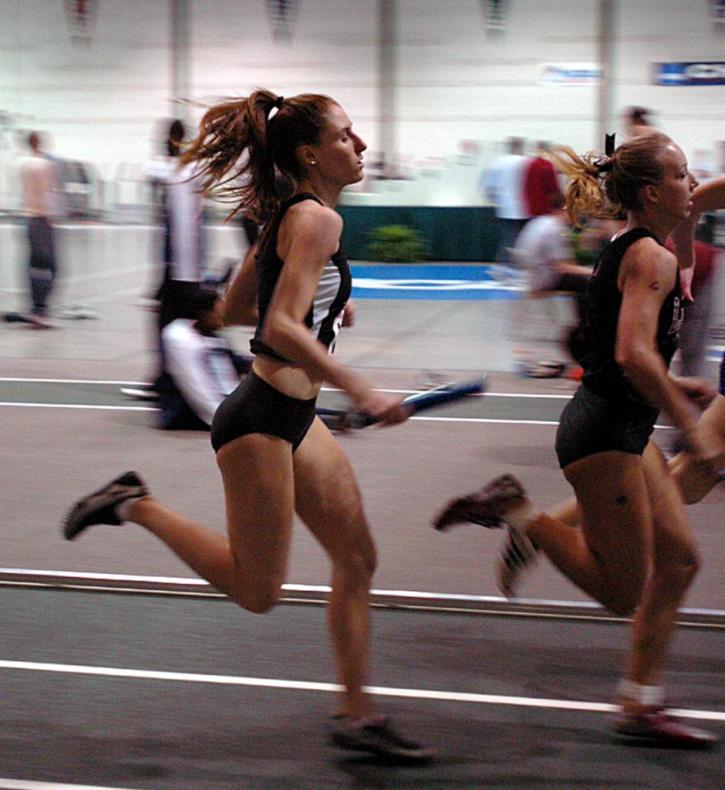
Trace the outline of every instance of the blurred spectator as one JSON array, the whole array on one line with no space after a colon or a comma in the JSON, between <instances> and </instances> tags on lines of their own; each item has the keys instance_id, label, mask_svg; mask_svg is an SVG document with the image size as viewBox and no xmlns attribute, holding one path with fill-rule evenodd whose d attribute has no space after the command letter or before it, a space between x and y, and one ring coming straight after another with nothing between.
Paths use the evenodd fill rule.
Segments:
<instances>
[{"instance_id":1,"label":"blurred spectator","mask_svg":"<svg viewBox=\"0 0 725 790\"><path fill-rule=\"evenodd\" d=\"M584 312L591 269L577 263L570 221L564 206L565 198L560 191L550 196L548 213L533 219L528 223L519 236L514 252L517 263L528 271L529 283L529 293L533 296L545 296L554 292L565 292L571 294L575 301L577 317L575 324L565 329L561 340L563 346L574 360L579 361L585 340L584 331ZM543 375L559 375L560 367ZM542 376L542 372L529 373L528 375Z\"/></svg>"},{"instance_id":2,"label":"blurred spectator","mask_svg":"<svg viewBox=\"0 0 725 790\"><path fill-rule=\"evenodd\" d=\"M524 191L524 176L529 159L523 154L524 142L521 137L513 137L508 140L509 153L495 159L483 175L482 185L485 195L494 205L500 230L500 236L497 254L497 262L511 263L510 251L516 243L516 239L530 216L525 204Z\"/></svg>"},{"instance_id":3,"label":"blurred spectator","mask_svg":"<svg viewBox=\"0 0 725 790\"><path fill-rule=\"evenodd\" d=\"M534 294L553 291L563 291L572 293L576 298L578 317L582 317L585 297L591 272L589 268L578 265L576 261L569 219L564 206L564 196L559 192L550 195L547 214L532 219L522 231L518 238L515 250L517 260L525 265L529 275L529 291Z\"/></svg>"},{"instance_id":4,"label":"blurred spectator","mask_svg":"<svg viewBox=\"0 0 725 790\"><path fill-rule=\"evenodd\" d=\"M537 155L529 158L524 174L523 190L526 210L529 216L535 217L550 213L552 197L560 192L556 169L550 160L545 157L549 147L548 143L541 141L538 145Z\"/></svg>"},{"instance_id":5,"label":"blurred spectator","mask_svg":"<svg viewBox=\"0 0 725 790\"><path fill-rule=\"evenodd\" d=\"M708 151L701 149L697 149L693 155L690 170L699 182L704 182L714 177L716 173Z\"/></svg>"},{"instance_id":6,"label":"blurred spectator","mask_svg":"<svg viewBox=\"0 0 725 790\"><path fill-rule=\"evenodd\" d=\"M714 305L713 286L715 279L715 263L718 251L716 247L697 239L694 243L694 252L695 262L691 284L691 290L694 301L684 301L684 321L679 333L680 367L680 374L684 376L703 377L707 375L706 362L708 341ZM665 245L674 252L674 246L669 239Z\"/></svg>"},{"instance_id":7,"label":"blurred spectator","mask_svg":"<svg viewBox=\"0 0 725 790\"><path fill-rule=\"evenodd\" d=\"M162 256L164 267L162 279L156 294L158 305L157 327L158 367L151 390L146 394L153 398L163 393L164 387L171 387L165 365L162 332L165 326L178 318L192 318L196 296L205 273L204 243L203 189L194 164L181 165L179 158L186 130L181 120L176 119L170 122L165 142L166 156L149 164L147 172L158 195L158 204L163 231ZM144 392L126 390L126 394L142 397Z\"/></svg>"},{"instance_id":8,"label":"blurred spectator","mask_svg":"<svg viewBox=\"0 0 725 790\"><path fill-rule=\"evenodd\" d=\"M86 166L81 161L60 159L56 163L60 181L62 186L66 210L68 217L83 219L88 217L90 213L90 203L91 183Z\"/></svg>"},{"instance_id":9,"label":"blurred spectator","mask_svg":"<svg viewBox=\"0 0 725 790\"><path fill-rule=\"evenodd\" d=\"M31 132L26 140L31 152L29 156L23 157L20 163L20 173L23 212L28 219L29 261L28 267L32 305L27 320L37 328L49 328L57 326L47 319L47 303L57 275L57 264L54 229L51 223L52 217L61 213L60 198L62 187L55 164L41 149L40 135L36 132Z\"/></svg>"},{"instance_id":10,"label":"blurred spectator","mask_svg":"<svg viewBox=\"0 0 725 790\"><path fill-rule=\"evenodd\" d=\"M234 353L228 341L217 332L223 327L222 302L215 288L202 287L188 300L187 309L192 318L178 318L163 327L162 336L167 382L159 394L159 427L166 429L209 429L214 413L221 402L239 383L240 375L248 371L251 360Z\"/></svg>"},{"instance_id":11,"label":"blurred spectator","mask_svg":"<svg viewBox=\"0 0 725 790\"><path fill-rule=\"evenodd\" d=\"M652 111L643 107L637 106L631 106L624 112L625 131L628 138L635 137L650 133L657 130L652 121Z\"/></svg>"}]
</instances>

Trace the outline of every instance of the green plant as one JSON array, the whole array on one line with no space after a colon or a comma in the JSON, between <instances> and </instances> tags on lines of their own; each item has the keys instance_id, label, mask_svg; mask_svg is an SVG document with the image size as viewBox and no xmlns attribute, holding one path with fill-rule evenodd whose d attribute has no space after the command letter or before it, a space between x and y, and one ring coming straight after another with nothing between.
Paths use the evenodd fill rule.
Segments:
<instances>
[{"instance_id":1,"label":"green plant","mask_svg":"<svg viewBox=\"0 0 725 790\"><path fill-rule=\"evenodd\" d=\"M420 260L424 256L425 248L425 241L417 231L410 227L403 225L386 225L374 229L371 234L371 242L369 246L371 259L386 262L412 262Z\"/></svg>"}]
</instances>

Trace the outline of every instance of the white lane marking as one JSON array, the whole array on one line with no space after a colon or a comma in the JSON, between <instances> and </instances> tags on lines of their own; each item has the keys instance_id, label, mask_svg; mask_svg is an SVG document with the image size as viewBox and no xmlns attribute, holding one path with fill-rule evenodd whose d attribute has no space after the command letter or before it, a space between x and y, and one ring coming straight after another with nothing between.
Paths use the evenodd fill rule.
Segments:
<instances>
[{"instance_id":1,"label":"white lane marking","mask_svg":"<svg viewBox=\"0 0 725 790\"><path fill-rule=\"evenodd\" d=\"M101 786L94 786L74 784L20 780L16 780L3 777L0 777L0 787L4 790L133 790L130 788L124 788Z\"/></svg>"},{"instance_id":2,"label":"white lane marking","mask_svg":"<svg viewBox=\"0 0 725 790\"><path fill-rule=\"evenodd\" d=\"M0 377L0 382L40 383L82 384L110 385L129 386L148 386L149 382L120 381L118 380L96 380L74 379L42 378L4 377Z\"/></svg>"},{"instance_id":3,"label":"white lane marking","mask_svg":"<svg viewBox=\"0 0 725 790\"><path fill-rule=\"evenodd\" d=\"M149 386L149 382L110 380L64 379L57 378L0 377L0 382L37 383L82 384L112 385L125 386ZM469 397L492 397L515 398L544 399L560 399L569 400L574 392L567 394L521 393L493 392L471 394ZM426 391L421 389L375 388L379 392L394 394L414 394ZM331 392L342 393L341 389L330 387L322 387L322 392Z\"/></svg>"},{"instance_id":4,"label":"white lane marking","mask_svg":"<svg viewBox=\"0 0 725 790\"><path fill-rule=\"evenodd\" d=\"M157 671L87 665L0 660L0 669L46 672L150 680L159 680L236 686L328 692L339 692L343 689L339 684L307 681L168 671ZM484 704L495 704L526 707L608 713L616 710L615 706L608 703L488 694L375 686L366 686L365 691L375 696L398 697ZM685 709L673 711L677 716L715 721L725 721L725 712Z\"/></svg>"},{"instance_id":5,"label":"white lane marking","mask_svg":"<svg viewBox=\"0 0 725 790\"><path fill-rule=\"evenodd\" d=\"M119 406L113 405L68 404L14 402L0 402L0 407L36 408L55 409L74 409L120 411L158 411L158 407ZM556 426L558 422L548 421L518 420L512 420L477 418L451 418L416 416L409 419L420 421L441 421L475 423L492 423L515 424L545 425Z\"/></svg>"},{"instance_id":6,"label":"white lane marking","mask_svg":"<svg viewBox=\"0 0 725 790\"><path fill-rule=\"evenodd\" d=\"M0 401L0 407L36 408L55 409L68 409L118 411L158 411L158 407L150 407L107 405L75 404L38 403L20 402L6 402ZM485 418L457 418L414 416L409 419L416 421L424 421L478 423L491 423L556 426L559 422L551 421L521 420L512 420Z\"/></svg>"},{"instance_id":7,"label":"white lane marking","mask_svg":"<svg viewBox=\"0 0 725 790\"><path fill-rule=\"evenodd\" d=\"M12 568L0 567L0 579L4 576L26 576L47 577L79 581L83 580L194 586L210 589L214 589L204 580L197 577L176 577L69 571L45 569ZM412 590L378 589L372 588L371 594L385 597L406 598L418 600L443 600L473 603L512 603L502 596L436 592ZM531 606L561 607L586 610L600 610L600 606L594 602L551 599L516 598L514 603L518 605ZM286 583L281 586L284 591L328 594L332 591L329 585ZM683 607L678 611L682 614L703 615L725 618L725 610Z\"/></svg>"},{"instance_id":8,"label":"white lane marking","mask_svg":"<svg viewBox=\"0 0 725 790\"><path fill-rule=\"evenodd\" d=\"M558 421L532 420L518 420L490 418L447 417L412 416L409 420L415 421L450 422L508 424L527 425L558 426Z\"/></svg>"},{"instance_id":9,"label":"white lane marking","mask_svg":"<svg viewBox=\"0 0 725 790\"><path fill-rule=\"evenodd\" d=\"M0 401L0 407L40 408L53 409L72 409L95 410L118 411L158 411L157 407L126 406L108 405L74 404L36 403L18 402L4 402Z\"/></svg>"}]
</instances>

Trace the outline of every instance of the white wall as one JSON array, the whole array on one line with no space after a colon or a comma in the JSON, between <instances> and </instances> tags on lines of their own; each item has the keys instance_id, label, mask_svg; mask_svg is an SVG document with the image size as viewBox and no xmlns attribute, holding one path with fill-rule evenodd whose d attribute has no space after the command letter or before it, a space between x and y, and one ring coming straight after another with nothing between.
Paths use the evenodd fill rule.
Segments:
<instances>
[{"instance_id":1,"label":"white wall","mask_svg":"<svg viewBox=\"0 0 725 790\"><path fill-rule=\"evenodd\" d=\"M680 144L691 159L697 149L714 151L717 142L725 140L725 86L672 87L651 85L649 64L661 61L725 61L725 25L721 24L718 30L708 15L708 0L626 0L620 0L617 11L618 27L618 42L615 54L617 74L616 96L619 106L643 105L656 111L655 123Z\"/></svg>"},{"instance_id":2,"label":"white wall","mask_svg":"<svg viewBox=\"0 0 725 790\"><path fill-rule=\"evenodd\" d=\"M397 118L397 144L402 161L411 164L450 161L464 140L479 141L482 163L497 152L500 141L510 134L567 143L584 150L599 145L596 85L544 85L539 81L542 63L595 63L597 58L599 0L509 0L507 29L495 35L486 30L481 0L398 0L397 106L385 109ZM104 178L114 180L121 162L134 174L152 154L156 120L180 112L172 96L170 0L98 0L90 45L74 45L62 0L3 0L0 33L0 110L10 114L15 128L37 128L51 133L55 154L94 163ZM203 103L263 86L288 95L302 91L329 92L345 106L373 153L379 148L378 0L300 0L291 41L274 40L266 0L190 0L190 99ZM691 156L699 148L710 152L725 135L725 87L661 87L650 84L651 63L658 60L725 59L725 31L718 34L708 15L708 0L615 0L614 106L617 111L633 102L654 108L658 125L673 135ZM4 207L9 164L15 157L16 139L7 129L0 137L0 208Z\"/></svg>"},{"instance_id":3,"label":"white wall","mask_svg":"<svg viewBox=\"0 0 725 790\"><path fill-rule=\"evenodd\" d=\"M448 153L455 150L460 139L472 139L490 143L517 134L528 138L567 142L575 146L590 146L596 122L596 87L543 85L538 82L542 64L554 62L587 62L596 60L596 8L599 0L511 2L507 29L493 34L487 30L480 0L468 0L451 3L434 0L400 0L401 22L401 83L399 115L401 122L401 150Z\"/></svg>"}]
</instances>

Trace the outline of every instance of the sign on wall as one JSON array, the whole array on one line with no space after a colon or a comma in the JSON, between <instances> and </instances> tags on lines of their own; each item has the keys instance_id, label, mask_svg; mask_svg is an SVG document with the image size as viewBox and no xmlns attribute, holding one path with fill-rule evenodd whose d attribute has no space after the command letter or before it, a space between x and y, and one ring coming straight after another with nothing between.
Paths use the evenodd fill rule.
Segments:
<instances>
[{"instance_id":1,"label":"sign on wall","mask_svg":"<svg viewBox=\"0 0 725 790\"><path fill-rule=\"evenodd\" d=\"M542 65L539 79L540 83L549 84L582 85L589 85L598 84L602 78L602 70L600 65L593 63L555 63Z\"/></svg>"},{"instance_id":2,"label":"sign on wall","mask_svg":"<svg viewBox=\"0 0 725 790\"><path fill-rule=\"evenodd\" d=\"M658 63L654 64L654 82L659 85L672 86L719 85L725 84L725 61L714 62L707 61L705 62L684 62Z\"/></svg>"}]
</instances>

